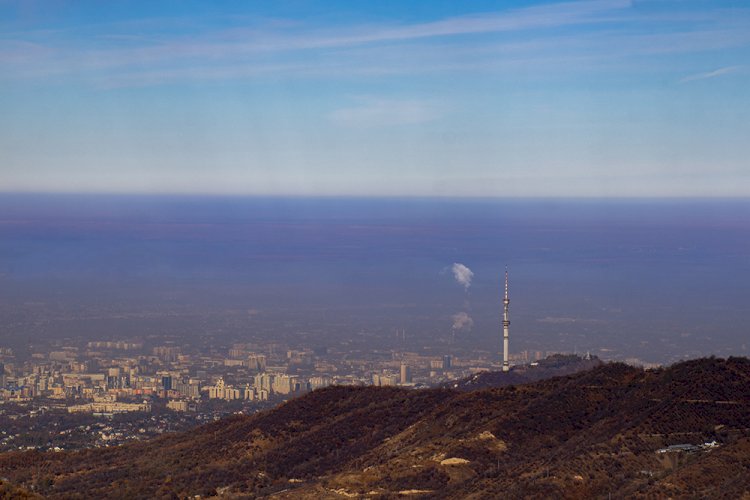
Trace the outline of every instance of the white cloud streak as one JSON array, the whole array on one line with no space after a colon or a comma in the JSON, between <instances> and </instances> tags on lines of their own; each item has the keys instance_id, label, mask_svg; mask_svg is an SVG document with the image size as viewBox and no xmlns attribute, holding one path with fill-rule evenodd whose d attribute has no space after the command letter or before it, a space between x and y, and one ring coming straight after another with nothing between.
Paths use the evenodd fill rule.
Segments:
<instances>
[{"instance_id":1,"label":"white cloud streak","mask_svg":"<svg viewBox=\"0 0 750 500\"><path fill-rule=\"evenodd\" d=\"M437 119L441 114L441 109L436 104L421 100L403 100L376 98L364 98L356 105L336 110L330 114L330 119L339 124L347 126L387 126L405 124L416 124L428 122Z\"/></svg>"},{"instance_id":2,"label":"white cloud streak","mask_svg":"<svg viewBox=\"0 0 750 500\"><path fill-rule=\"evenodd\" d=\"M693 81L701 80L710 79L730 74L735 73L741 69L741 66L729 66L710 71L696 74L685 77L680 80L680 83L685 83Z\"/></svg>"},{"instance_id":3,"label":"white cloud streak","mask_svg":"<svg viewBox=\"0 0 750 500\"><path fill-rule=\"evenodd\" d=\"M459 16L431 22L397 25L362 25L347 29L314 29L274 22L266 26L208 31L201 35L175 35L171 37L162 34L133 36L129 33L109 33L98 37L105 48L92 49L92 38L77 39L65 31L43 32L29 32L26 41L22 34L15 33L0 40L0 65L6 78L14 76L29 78L69 74L74 76L92 72L116 72L110 77L137 80L131 76L138 73L163 74L167 78L182 65L206 67L209 80L221 74L232 75L232 70L220 66L286 66L279 61L269 64L268 55L319 50L327 51L392 43L402 43L439 37L508 32L606 22L602 16L629 7L628 0L588 0L537 6L479 15ZM247 68L234 73L247 75L255 73ZM192 77L200 78L203 73L195 70ZM304 69L305 64L296 63Z\"/></svg>"},{"instance_id":4,"label":"white cloud streak","mask_svg":"<svg viewBox=\"0 0 750 500\"><path fill-rule=\"evenodd\" d=\"M158 32L159 24L146 21L136 37L130 25L108 26L105 33L82 37L67 31L8 33L0 39L0 79L80 79L101 87L151 86L186 81L248 80L273 76L289 78L331 78L379 75L460 72L558 71L565 68L608 68L626 58L724 49L750 45L750 33L746 28L750 13L747 9L720 10L703 13L661 13L649 18L632 9L630 0L590 0L547 4L478 15L456 16L434 21L408 24L369 24L345 28L315 27L272 20L250 22L246 26L221 29L190 27L191 34L167 34ZM331 118L345 122L349 116L361 118L368 114L373 120L380 114L377 103L342 110ZM395 120L429 121L429 111L411 110ZM688 76L684 81L720 76L716 74ZM577 26L575 37L558 29ZM497 34L502 36L475 38L460 38L479 34ZM650 30L630 29L643 23L649 24ZM97 28L88 26L87 33Z\"/></svg>"}]
</instances>

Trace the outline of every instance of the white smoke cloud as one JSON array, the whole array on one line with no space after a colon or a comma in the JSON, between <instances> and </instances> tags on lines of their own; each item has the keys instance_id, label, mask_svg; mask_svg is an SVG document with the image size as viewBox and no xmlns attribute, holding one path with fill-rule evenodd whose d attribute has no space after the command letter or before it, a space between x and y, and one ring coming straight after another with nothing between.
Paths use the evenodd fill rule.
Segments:
<instances>
[{"instance_id":1,"label":"white smoke cloud","mask_svg":"<svg viewBox=\"0 0 750 500\"><path fill-rule=\"evenodd\" d=\"M453 330L464 330L469 331L472 329L474 322L472 318L465 312L460 312L453 315Z\"/></svg>"},{"instance_id":2,"label":"white smoke cloud","mask_svg":"<svg viewBox=\"0 0 750 500\"><path fill-rule=\"evenodd\" d=\"M471 286L471 282L474 274L468 267L460 263L454 263L451 268L455 279L460 284L467 290Z\"/></svg>"}]
</instances>

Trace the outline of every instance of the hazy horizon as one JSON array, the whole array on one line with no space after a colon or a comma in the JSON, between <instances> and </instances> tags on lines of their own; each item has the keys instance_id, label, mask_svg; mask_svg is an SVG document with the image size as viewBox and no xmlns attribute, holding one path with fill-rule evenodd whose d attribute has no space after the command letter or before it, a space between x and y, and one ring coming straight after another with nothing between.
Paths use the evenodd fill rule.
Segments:
<instances>
[{"instance_id":1,"label":"hazy horizon","mask_svg":"<svg viewBox=\"0 0 750 500\"><path fill-rule=\"evenodd\" d=\"M598 194L584 195L516 195L512 194L488 195L414 194L369 194L365 195L340 193L324 194L299 194L277 193L266 194L248 193L218 193L202 191L171 192L167 191L85 191L75 190L71 191L61 190L0 190L0 196L15 197L45 197L52 198L77 197L95 199L137 198L212 199L259 199L300 200L331 199L375 200L397 199L406 200L484 201L512 201L516 200L563 201L598 201L602 202L613 201L637 202L641 201L654 202L664 201L669 202L692 201L696 202L707 201L743 201L750 200L750 195L723 196L705 195L605 195Z\"/></svg>"},{"instance_id":2,"label":"hazy horizon","mask_svg":"<svg viewBox=\"0 0 750 500\"><path fill-rule=\"evenodd\" d=\"M455 353L465 349L496 350L499 341L500 281L506 265L511 273L512 350L587 351L615 359L639 357L651 362L674 360L689 355L745 355L750 239L750 200L488 200L110 196L0 196L0 275L3 316L2 337L18 346L34 338L126 338L163 333L187 339L212 338L225 344L259 336L290 343L336 345L348 336L373 349L405 348L393 340L396 329L407 328L410 348L436 348ZM449 269L459 262L474 272L469 288L457 283ZM457 345L451 344L456 315L463 312L473 320L459 323Z\"/></svg>"}]
</instances>

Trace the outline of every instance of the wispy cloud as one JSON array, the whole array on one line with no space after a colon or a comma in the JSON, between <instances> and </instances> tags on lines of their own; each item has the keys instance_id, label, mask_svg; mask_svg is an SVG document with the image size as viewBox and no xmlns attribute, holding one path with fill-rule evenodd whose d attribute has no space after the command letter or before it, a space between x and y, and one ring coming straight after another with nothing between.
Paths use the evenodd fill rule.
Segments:
<instances>
[{"instance_id":1,"label":"wispy cloud","mask_svg":"<svg viewBox=\"0 0 750 500\"><path fill-rule=\"evenodd\" d=\"M38 79L55 76L56 82L69 77L106 87L149 86L186 81L209 81L261 78L270 75L284 77L327 77L486 71L536 71L566 66L580 70L598 64L611 66L614 59L643 55L656 57L676 53L733 48L750 44L750 34L745 28L750 11L715 12L655 20L631 9L631 0L588 0L546 4L497 12L451 17L430 22L363 24L345 27L315 26L280 20L248 20L247 24L221 28L189 25L182 30L159 32L159 23L139 22L135 33L131 24L110 26L94 36L95 27L87 26L83 37L68 31L12 33L0 40L0 79ZM375 117L384 106L364 105L341 110L334 118L345 122L348 116ZM429 120L429 114L406 109L401 120ZM640 23L650 23L647 31ZM714 75L683 79L710 78Z\"/></svg>"},{"instance_id":2,"label":"wispy cloud","mask_svg":"<svg viewBox=\"0 0 750 500\"><path fill-rule=\"evenodd\" d=\"M5 76L38 77L46 71L51 75L131 68L135 71L158 68L173 68L177 65L223 61L235 63L272 54L342 49L388 43L399 43L441 37L518 31L604 22L602 16L629 7L629 0L585 0L530 7L478 15L456 16L436 21L407 24L375 24L354 26L346 28L316 27L281 23L276 20L263 25L206 30L201 33L193 26L190 33L178 33L171 36L158 32L158 25L144 20L136 24L141 28L135 36L132 31L132 22L125 24L121 33L109 25L104 34L79 38L71 31L57 31L46 33L40 31L7 33L4 40L0 39L0 63L11 63L5 70ZM85 32L90 34L95 28L87 25ZM94 43L97 39L106 43Z\"/></svg>"},{"instance_id":3,"label":"wispy cloud","mask_svg":"<svg viewBox=\"0 0 750 500\"><path fill-rule=\"evenodd\" d=\"M332 121L347 126L386 126L423 123L435 120L441 116L443 110L437 104L423 100L405 100L365 97L359 99L356 105L341 108L332 112L329 116Z\"/></svg>"},{"instance_id":4,"label":"wispy cloud","mask_svg":"<svg viewBox=\"0 0 750 500\"><path fill-rule=\"evenodd\" d=\"M710 79L723 76L729 74L735 73L741 69L741 66L728 66L711 71L690 75L685 77L680 80L680 83L685 83L693 81L701 80Z\"/></svg>"},{"instance_id":5,"label":"wispy cloud","mask_svg":"<svg viewBox=\"0 0 750 500\"><path fill-rule=\"evenodd\" d=\"M628 8L632 2L628 0L594 0L569 2L524 8L501 13L486 13L481 15L461 16L433 22L391 27L374 27L359 35L333 37L326 39L313 39L308 41L308 46L339 46L365 43L417 39L422 38L525 30L546 27L557 27L575 24L611 21L611 19L596 16L615 10Z\"/></svg>"}]
</instances>

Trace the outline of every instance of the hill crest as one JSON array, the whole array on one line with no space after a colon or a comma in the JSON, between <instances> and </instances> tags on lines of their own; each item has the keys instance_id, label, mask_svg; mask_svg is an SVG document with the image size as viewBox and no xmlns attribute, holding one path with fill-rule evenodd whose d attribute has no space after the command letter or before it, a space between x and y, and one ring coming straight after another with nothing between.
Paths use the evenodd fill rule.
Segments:
<instances>
[{"instance_id":1,"label":"hill crest","mask_svg":"<svg viewBox=\"0 0 750 500\"><path fill-rule=\"evenodd\" d=\"M541 496L588 497L617 492L623 496L740 496L750 489L749 479L750 363L746 358L692 360L657 370L643 370L620 364L604 364L582 372L526 384L475 390L328 387L285 403L272 410L255 415L232 417L189 432L111 449L66 453L11 453L0 456L0 475L20 487L51 497L176 496L212 495L332 498L344 495L389 497L407 493L435 497ZM678 443L699 444L715 439L719 447L665 459L657 450Z\"/></svg>"}]
</instances>

